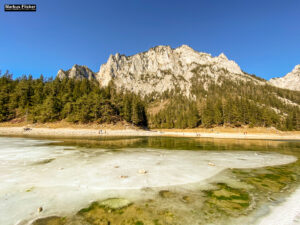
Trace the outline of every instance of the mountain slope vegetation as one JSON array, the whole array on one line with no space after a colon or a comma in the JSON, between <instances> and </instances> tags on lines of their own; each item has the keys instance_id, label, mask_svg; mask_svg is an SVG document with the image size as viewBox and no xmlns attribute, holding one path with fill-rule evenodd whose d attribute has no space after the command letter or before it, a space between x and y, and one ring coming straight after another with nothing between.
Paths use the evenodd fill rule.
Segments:
<instances>
[{"instance_id":1,"label":"mountain slope vegetation","mask_svg":"<svg viewBox=\"0 0 300 225\"><path fill-rule=\"evenodd\" d=\"M160 93L154 93L143 96L124 90L117 90L113 82L102 88L96 80L68 78L45 79L41 77L35 80L30 76L24 76L14 80L11 74L6 73L0 77L0 122L22 118L32 122L44 123L64 120L75 123L113 123L124 120L138 126L153 128L189 128L200 127L227 126L237 127L246 125L252 127L256 126L273 127L283 130L300 130L300 92L277 88L269 85L260 85L250 80L231 80L226 77L219 76L217 80L206 77L196 71L191 81L191 96L187 96L178 88ZM152 114L150 110L162 102L164 102L163 106ZM281 101L285 98L288 102Z\"/></svg>"},{"instance_id":2,"label":"mountain slope vegetation","mask_svg":"<svg viewBox=\"0 0 300 225\"><path fill-rule=\"evenodd\" d=\"M258 85L250 81L232 81L228 79L219 78L217 82L201 77L200 81L195 78L192 84L192 93L195 98L188 98L183 95L177 90L162 95L161 101L168 98L171 102L154 115L150 115L149 125L153 127L168 128L187 128L201 126L205 127L222 126L230 126L237 127L245 125L252 127L275 127L282 130L299 130L300 126L300 110L299 106L300 94L299 92L282 89L267 85ZM286 99L294 103L293 105L281 100Z\"/></svg>"}]
</instances>

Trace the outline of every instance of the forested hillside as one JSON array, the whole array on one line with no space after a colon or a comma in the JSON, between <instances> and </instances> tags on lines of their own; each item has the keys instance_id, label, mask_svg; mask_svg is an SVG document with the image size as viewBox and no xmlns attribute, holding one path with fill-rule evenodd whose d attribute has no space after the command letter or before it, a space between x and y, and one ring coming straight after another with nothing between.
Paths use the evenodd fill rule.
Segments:
<instances>
[{"instance_id":1,"label":"forested hillside","mask_svg":"<svg viewBox=\"0 0 300 225\"><path fill-rule=\"evenodd\" d=\"M96 80L63 78L49 79L40 78L34 79L30 76L25 76L14 80L10 74L6 73L0 77L0 121L21 120L43 123L64 120L75 123L87 123L91 122L104 123L113 123L124 120L135 125L152 128L185 128L223 126L259 126L268 127L273 126L282 130L300 130L300 92L281 89L267 85L258 85L249 81L232 81L218 77L217 83L196 74L191 81L192 85L191 91L193 97L189 98L181 93L179 89L175 89L158 94L147 95L143 97L128 91L117 91L113 83L105 87L101 88Z\"/></svg>"},{"instance_id":2,"label":"forested hillside","mask_svg":"<svg viewBox=\"0 0 300 225\"><path fill-rule=\"evenodd\" d=\"M147 126L147 121L145 113L145 108L142 101L137 95L130 93L123 93L117 94L114 88L110 85L105 88L100 88L98 82L85 79L81 80L69 79L53 79L45 80L42 76L38 79L34 79L30 76L28 77L24 76L14 81L11 75L7 73L0 78L0 122L7 121L17 118L22 118L32 122L51 122L63 120L76 123L80 122L85 123L91 122L106 123L116 122L121 120L125 120L139 126Z\"/></svg>"},{"instance_id":3,"label":"forested hillside","mask_svg":"<svg viewBox=\"0 0 300 225\"><path fill-rule=\"evenodd\" d=\"M170 128L183 128L201 126L206 127L221 126L225 125L229 126L238 127L244 125L251 127L275 127L282 130L300 130L300 92L281 89L268 85L257 85L250 81L232 81L219 77L218 82L213 82L202 77L198 80L196 75L192 83L192 93L194 97L192 100L177 93L181 92L175 90L169 93L165 93L162 97L162 102L169 101L164 105L163 109L151 116L150 114L149 125L153 127Z\"/></svg>"}]
</instances>

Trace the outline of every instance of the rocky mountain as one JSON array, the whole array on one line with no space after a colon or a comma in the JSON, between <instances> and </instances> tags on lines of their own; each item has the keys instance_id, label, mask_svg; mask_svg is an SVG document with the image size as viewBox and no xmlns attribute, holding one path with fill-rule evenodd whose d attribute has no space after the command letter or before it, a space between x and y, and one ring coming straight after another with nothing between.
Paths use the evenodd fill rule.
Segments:
<instances>
[{"instance_id":1,"label":"rocky mountain","mask_svg":"<svg viewBox=\"0 0 300 225\"><path fill-rule=\"evenodd\" d=\"M283 77L270 79L269 82L271 85L276 86L282 88L293 90L300 91L300 64L296 66L295 67L290 73L289 73L284 76Z\"/></svg>"},{"instance_id":2,"label":"rocky mountain","mask_svg":"<svg viewBox=\"0 0 300 225\"><path fill-rule=\"evenodd\" d=\"M282 78L278 78L268 81L242 71L236 62L229 59L222 53L218 56L196 51L186 44L174 49L169 46L157 46L144 52L129 56L117 54L109 56L107 63L101 65L99 72L95 73L84 66L75 65L68 71L60 70L57 76L61 78L68 77L81 80L85 78L98 81L100 88L113 83L118 93L125 93L121 90L126 90L140 97L145 101L149 125L153 127L187 127L179 122L189 118L190 127L195 126L197 119L191 115L201 115L201 123L206 125L213 124L220 124L220 117L223 123L234 124L254 124L254 120L260 121L258 126L271 126L292 127L297 127L289 121L298 121L298 112L300 108L300 98L299 93L293 93L285 89L299 90L300 66L296 66L294 70ZM286 88L280 90L276 87Z\"/></svg>"},{"instance_id":3,"label":"rocky mountain","mask_svg":"<svg viewBox=\"0 0 300 225\"><path fill-rule=\"evenodd\" d=\"M216 57L214 57L209 54L195 51L187 45L183 45L173 50L170 46L159 46L149 49L149 51L141 53L131 56L127 56L118 54L110 56L107 63L102 65L96 76L102 86L106 86L110 81L114 81L115 85L119 88L124 88L127 90L144 95L154 92L161 93L167 90L171 90L177 87L184 93L189 96L192 83L191 85L191 80L195 75L196 72L209 77L213 80L217 81L220 76L225 76L233 80L238 80L253 79L252 77L244 73L234 61L228 59L223 53Z\"/></svg>"},{"instance_id":4,"label":"rocky mountain","mask_svg":"<svg viewBox=\"0 0 300 225\"><path fill-rule=\"evenodd\" d=\"M83 66L77 65L75 64L72 68L66 71L62 70L59 70L57 74L57 77L61 79L65 78L66 77L78 79L87 79L91 80L95 79L95 75L87 66Z\"/></svg>"},{"instance_id":5,"label":"rocky mountain","mask_svg":"<svg viewBox=\"0 0 300 225\"><path fill-rule=\"evenodd\" d=\"M147 51L130 56L121 55L118 53L110 56L106 64L101 65L99 72L94 74L86 67L75 66L69 71L65 72L60 70L57 76L62 78L66 76L78 78L87 77L90 79L94 78L98 80L101 86L107 86L112 80L118 89L125 89L132 92L143 95L149 94L154 92L159 93L176 88L179 88L186 96L190 95L192 83L191 80L197 76L201 80L201 76L206 77L206 81L217 81L221 78L226 78L237 81L241 80L245 81L250 80L257 83L266 83L258 79L243 72L240 68L234 61L230 60L222 53L218 56L214 57L209 54L196 51L185 44L180 47L173 49L169 46L159 46L152 48Z\"/></svg>"},{"instance_id":6,"label":"rocky mountain","mask_svg":"<svg viewBox=\"0 0 300 225\"><path fill-rule=\"evenodd\" d=\"M43 123L64 120L76 123L80 122L113 123L123 121L136 125L151 128L184 128L226 126L274 127L284 130L300 130L300 91L294 91L269 85L273 83L242 71L234 61L230 60L223 54L215 57L207 53L197 52L188 46L184 45L174 49L168 46L159 46L152 48L147 51L130 56L117 54L110 56L106 64L101 65L99 72L95 73L85 66L75 65L67 71L60 70L56 76L62 81L52 80L29 79L25 76L20 79L14 80L8 75L0 76L0 91L3 90L0 96L0 121L8 121L12 119L26 118ZM292 72L285 77L277 80L289 81L286 88L297 88L299 83L299 65ZM69 80L63 78L74 78Z\"/></svg>"}]
</instances>

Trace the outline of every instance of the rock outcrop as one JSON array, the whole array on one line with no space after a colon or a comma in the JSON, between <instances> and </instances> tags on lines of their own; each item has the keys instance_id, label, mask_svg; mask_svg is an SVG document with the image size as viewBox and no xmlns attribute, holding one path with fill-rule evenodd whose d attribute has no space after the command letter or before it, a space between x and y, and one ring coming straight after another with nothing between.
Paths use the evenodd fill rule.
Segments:
<instances>
[{"instance_id":1,"label":"rock outcrop","mask_svg":"<svg viewBox=\"0 0 300 225\"><path fill-rule=\"evenodd\" d=\"M228 76L232 79L254 79L250 76L246 75L234 61L228 59L223 53L216 57L213 57L209 54L195 51L190 47L186 45L183 45L173 50L170 46L158 46L150 49L146 52L141 53L131 56L120 55L119 53L110 56L106 64L103 64L96 76L97 79L102 86L106 86L110 81L114 81L115 85L119 88L124 88L127 90L142 94L143 95L155 92L159 93L179 87L181 91L189 95L191 84L190 80L195 74L195 70L216 80L220 76Z\"/></svg>"},{"instance_id":2,"label":"rock outcrop","mask_svg":"<svg viewBox=\"0 0 300 225\"><path fill-rule=\"evenodd\" d=\"M95 75L87 66L83 66L77 65L75 64L72 68L66 71L62 70L59 70L57 74L57 77L61 79L65 78L66 77L78 79L88 79L90 80L95 79Z\"/></svg>"},{"instance_id":3,"label":"rock outcrop","mask_svg":"<svg viewBox=\"0 0 300 225\"><path fill-rule=\"evenodd\" d=\"M283 77L270 79L269 82L271 85L276 86L282 88L293 90L300 91L300 64L296 66L295 67L290 73L289 73L284 76Z\"/></svg>"},{"instance_id":4,"label":"rock outcrop","mask_svg":"<svg viewBox=\"0 0 300 225\"><path fill-rule=\"evenodd\" d=\"M99 72L95 74L85 66L81 66L75 65L71 70L65 71L60 70L57 76L62 78L67 76L71 78L85 78L98 80L101 86L106 86L112 81L119 90L123 89L134 92L143 96L147 94L156 93L162 93L168 90L172 90L176 88L189 97L191 92L192 80L195 76L200 79L205 77L205 82L219 82L220 77L232 80L251 80L257 83L263 84L267 83L243 72L238 65L234 61L230 60L222 53L218 56L214 57L209 54L196 51L187 45L183 45L174 49L169 46L159 46L152 48L147 51L130 56L121 55L118 53L110 56L107 62L101 66Z\"/></svg>"}]
</instances>

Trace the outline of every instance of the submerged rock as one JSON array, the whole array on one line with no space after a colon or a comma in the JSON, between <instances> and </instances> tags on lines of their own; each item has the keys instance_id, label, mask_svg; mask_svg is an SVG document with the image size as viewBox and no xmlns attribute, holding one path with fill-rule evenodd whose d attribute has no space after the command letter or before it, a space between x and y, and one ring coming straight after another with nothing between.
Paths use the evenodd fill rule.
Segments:
<instances>
[{"instance_id":1,"label":"submerged rock","mask_svg":"<svg viewBox=\"0 0 300 225\"><path fill-rule=\"evenodd\" d=\"M140 174L146 174L148 172L146 170L142 169L137 172Z\"/></svg>"},{"instance_id":2,"label":"submerged rock","mask_svg":"<svg viewBox=\"0 0 300 225\"><path fill-rule=\"evenodd\" d=\"M175 196L176 195L172 192L168 190L161 190L159 193L160 196L164 198L171 198Z\"/></svg>"},{"instance_id":3,"label":"submerged rock","mask_svg":"<svg viewBox=\"0 0 300 225\"><path fill-rule=\"evenodd\" d=\"M56 159L54 158L49 158L51 159L47 159L35 162L35 163L32 164L34 165L41 165L50 163Z\"/></svg>"},{"instance_id":4,"label":"submerged rock","mask_svg":"<svg viewBox=\"0 0 300 225\"><path fill-rule=\"evenodd\" d=\"M211 162L209 162L208 165L211 166L215 166L215 164Z\"/></svg>"},{"instance_id":5,"label":"submerged rock","mask_svg":"<svg viewBox=\"0 0 300 225\"><path fill-rule=\"evenodd\" d=\"M39 212L39 213L43 211L43 207L39 207L37 211Z\"/></svg>"},{"instance_id":6,"label":"submerged rock","mask_svg":"<svg viewBox=\"0 0 300 225\"><path fill-rule=\"evenodd\" d=\"M66 223L66 218L62 217L54 216L50 216L52 217L41 218L36 220L31 224L34 225L65 225Z\"/></svg>"},{"instance_id":7,"label":"submerged rock","mask_svg":"<svg viewBox=\"0 0 300 225\"><path fill-rule=\"evenodd\" d=\"M182 200L184 203L189 203L193 201L190 196L184 196L183 195Z\"/></svg>"},{"instance_id":8,"label":"submerged rock","mask_svg":"<svg viewBox=\"0 0 300 225\"><path fill-rule=\"evenodd\" d=\"M112 209L120 209L128 206L133 203L127 199L121 198L109 198L111 199L107 199L98 203L100 204L98 205L102 206Z\"/></svg>"}]
</instances>

